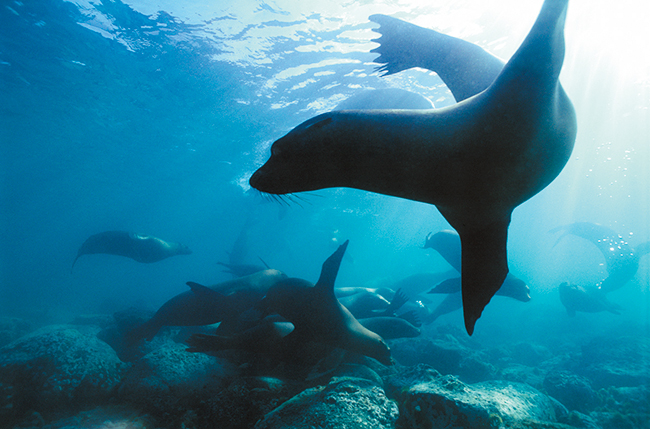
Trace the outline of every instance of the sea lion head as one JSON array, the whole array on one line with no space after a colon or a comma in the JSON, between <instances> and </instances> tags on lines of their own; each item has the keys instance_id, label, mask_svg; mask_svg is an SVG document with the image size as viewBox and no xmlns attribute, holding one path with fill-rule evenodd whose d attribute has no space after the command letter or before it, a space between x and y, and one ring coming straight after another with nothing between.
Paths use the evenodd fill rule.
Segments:
<instances>
[{"instance_id":1,"label":"sea lion head","mask_svg":"<svg viewBox=\"0 0 650 429\"><path fill-rule=\"evenodd\" d=\"M249 182L252 187L262 192L272 194L284 194L316 190L330 187L343 186L346 181L344 171L350 171L349 165L355 161L346 162L348 156L345 152L343 141L349 141L349 137L343 138L336 137L342 132L342 127L337 124L340 114L336 112L329 112L315 117L299 125L286 135L274 142L271 148L271 156L264 165L257 170L251 177Z\"/></svg>"},{"instance_id":2,"label":"sea lion head","mask_svg":"<svg viewBox=\"0 0 650 429\"><path fill-rule=\"evenodd\" d=\"M362 335L355 339L353 343L348 345L346 348L355 352L372 358L387 366L392 366L393 362L391 358L390 348L381 336L371 331L364 329Z\"/></svg>"}]
</instances>

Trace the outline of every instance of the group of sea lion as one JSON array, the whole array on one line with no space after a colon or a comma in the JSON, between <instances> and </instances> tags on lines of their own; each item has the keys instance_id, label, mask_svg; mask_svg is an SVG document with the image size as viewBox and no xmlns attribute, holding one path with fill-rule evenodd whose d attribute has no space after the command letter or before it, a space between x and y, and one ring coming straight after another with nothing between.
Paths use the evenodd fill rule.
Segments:
<instances>
[{"instance_id":1,"label":"group of sea lion","mask_svg":"<svg viewBox=\"0 0 650 429\"><path fill-rule=\"evenodd\" d=\"M436 249L461 276L446 281L430 292L449 293L449 301L429 318L433 319L462 305L467 332L471 335L482 311L496 293L524 301L530 300L527 284L508 273L506 242L512 210L549 185L566 165L573 148L577 128L575 110L558 80L564 57L564 26L569 0L545 0L533 28L507 64L474 44L383 15L372 15L370 20L379 24L378 70L390 74L421 66L437 73L451 91L457 103L446 108L430 109L426 102L421 110L391 109L341 110L319 115L298 126L272 145L270 159L251 176L249 185L263 193L287 194L333 187L349 187L434 204L457 233L444 231L428 237L427 246ZM335 295L334 284L347 241L325 262L317 284L268 269L211 288L188 282L191 290L168 301L151 320L130 332L130 339L151 338L164 324L206 324L222 322L216 335L199 335L190 340L192 351L228 348L287 349L286 345L314 341L364 354L386 364L390 363L390 351L383 338L363 325L342 302L346 297ZM632 265L613 268L601 288L610 289L628 280ZM122 249L120 254L145 262L184 252L177 249L148 259ZM107 251L90 242L79 255ZM580 235L576 228L567 232Z\"/></svg>"},{"instance_id":2,"label":"group of sea lion","mask_svg":"<svg viewBox=\"0 0 650 429\"><path fill-rule=\"evenodd\" d=\"M520 47L506 64L474 44L383 15L373 15L369 19L380 24L376 62L384 64L379 70L391 74L416 66L435 71L451 91L458 103L441 109L413 110L349 110L326 113L307 120L272 145L270 159L251 176L250 185L263 193L287 194L333 187L349 187L434 204L459 235L462 244L461 259L462 304L467 332L471 335L484 308L502 285L508 273L506 245L508 228L513 209L539 192L555 179L569 159L575 141L577 125L574 108L558 80L564 57L564 29L568 0L545 0L535 23Z\"/></svg>"}]
</instances>

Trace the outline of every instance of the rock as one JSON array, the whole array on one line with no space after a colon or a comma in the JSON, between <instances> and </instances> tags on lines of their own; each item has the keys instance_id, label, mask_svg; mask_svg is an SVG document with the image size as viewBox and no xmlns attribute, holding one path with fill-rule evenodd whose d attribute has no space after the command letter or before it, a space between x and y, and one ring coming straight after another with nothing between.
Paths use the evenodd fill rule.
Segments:
<instances>
[{"instance_id":1,"label":"rock","mask_svg":"<svg viewBox=\"0 0 650 429\"><path fill-rule=\"evenodd\" d=\"M582 347L582 354L579 364L573 371L590 379L594 388L598 389L610 386L619 387L630 387L646 385L650 385L650 365L646 364L650 361L650 337L623 337L605 337L597 338Z\"/></svg>"},{"instance_id":2,"label":"rock","mask_svg":"<svg viewBox=\"0 0 650 429\"><path fill-rule=\"evenodd\" d=\"M521 383L525 383L537 389L541 389L543 387L544 373L538 368L534 368L518 364L511 364L501 370L500 377L505 380Z\"/></svg>"},{"instance_id":3,"label":"rock","mask_svg":"<svg viewBox=\"0 0 650 429\"><path fill-rule=\"evenodd\" d=\"M391 343L391 354L394 359L401 364L407 366L412 366L420 364L427 364L444 374L458 373L462 359L469 355L469 351L451 336L444 339L437 339L423 338L396 340Z\"/></svg>"},{"instance_id":4,"label":"rock","mask_svg":"<svg viewBox=\"0 0 650 429\"><path fill-rule=\"evenodd\" d=\"M400 403L400 426L416 429L438 427L461 428L484 428L497 427L503 423L508 424L530 421L539 421L556 422L555 408L552 399L528 385L504 381L491 381L467 385L451 375L440 375L422 366L413 371L393 377L387 382ZM418 373L423 380L417 383Z\"/></svg>"},{"instance_id":5,"label":"rock","mask_svg":"<svg viewBox=\"0 0 650 429\"><path fill-rule=\"evenodd\" d=\"M558 400L570 410L574 410L587 413L593 410L598 405L598 398L588 379L565 371L553 371L548 374L544 380L543 385L547 393Z\"/></svg>"},{"instance_id":6,"label":"rock","mask_svg":"<svg viewBox=\"0 0 650 429\"><path fill-rule=\"evenodd\" d=\"M209 389L209 394L203 394L187 404L191 412L186 413L182 422L186 427L207 428L217 427L221 429L251 428L258 421L289 399L302 391L304 387L298 382L270 377L254 376L244 376L231 379L229 384L225 384L219 389Z\"/></svg>"},{"instance_id":7,"label":"rock","mask_svg":"<svg viewBox=\"0 0 650 429\"><path fill-rule=\"evenodd\" d=\"M26 334L34 330L33 325L29 322L22 319L11 317L0 317L0 347L4 346Z\"/></svg>"},{"instance_id":8,"label":"rock","mask_svg":"<svg viewBox=\"0 0 650 429\"><path fill-rule=\"evenodd\" d=\"M99 403L108 399L119 382L125 368L111 348L95 336L97 329L82 332L72 327L63 325L46 327L24 336L0 349L0 420L19 419L33 410L43 415L51 414L62 408L69 407L73 409Z\"/></svg>"},{"instance_id":9,"label":"rock","mask_svg":"<svg viewBox=\"0 0 650 429\"><path fill-rule=\"evenodd\" d=\"M309 429L320 427L353 429L358 428L370 428L377 429L394 428L398 417L398 409L396 404L388 399L383 390L374 383L363 379L347 378L333 378L328 385L308 389L290 399L269 413L255 425L255 429Z\"/></svg>"},{"instance_id":10,"label":"rock","mask_svg":"<svg viewBox=\"0 0 650 429\"><path fill-rule=\"evenodd\" d=\"M552 357L552 353L547 348L543 346L526 342L520 342L512 345L511 355L513 362L533 367L538 366L544 361Z\"/></svg>"},{"instance_id":11,"label":"rock","mask_svg":"<svg viewBox=\"0 0 650 429\"><path fill-rule=\"evenodd\" d=\"M208 396L212 390L218 389L222 386L224 378L233 376L234 370L226 361L215 358L202 353L190 353L185 351L187 347L169 340L161 346L134 363L125 375L118 389L118 395L119 399L135 405L158 418L177 418L185 413L188 402L199 396Z\"/></svg>"}]
</instances>

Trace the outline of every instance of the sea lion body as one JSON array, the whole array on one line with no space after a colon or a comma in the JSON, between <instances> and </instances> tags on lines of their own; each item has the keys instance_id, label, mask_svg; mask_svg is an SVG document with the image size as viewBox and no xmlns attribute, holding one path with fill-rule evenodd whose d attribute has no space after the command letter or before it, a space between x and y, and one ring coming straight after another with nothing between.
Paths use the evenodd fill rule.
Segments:
<instances>
[{"instance_id":1,"label":"sea lion body","mask_svg":"<svg viewBox=\"0 0 650 429\"><path fill-rule=\"evenodd\" d=\"M245 311L255 306L264 296L267 290L280 281L288 277L277 270L266 270L261 272L207 287L191 282L187 282L192 290L175 296L162 305L150 320L136 327L127 334L127 341L133 345L141 339L151 340L163 326L202 326L221 322L227 319L236 318Z\"/></svg>"},{"instance_id":2,"label":"sea lion body","mask_svg":"<svg viewBox=\"0 0 650 429\"><path fill-rule=\"evenodd\" d=\"M597 313L607 311L617 315L620 314L621 308L607 299L604 292L596 288L587 288L577 285L575 285L564 282L559 287L560 300L565 307L567 312L570 317L574 317L577 312Z\"/></svg>"},{"instance_id":3,"label":"sea lion body","mask_svg":"<svg viewBox=\"0 0 650 429\"><path fill-rule=\"evenodd\" d=\"M563 31L568 0L546 0L532 29L518 50L492 81L477 85L469 97L452 106L431 111L395 110L336 111L320 115L303 123L273 144L270 159L251 176L250 185L265 193L283 194L335 187L349 187L434 204L450 224L459 232L462 243L462 292L466 330L471 334L484 308L502 284L508 271L506 250L507 234L512 210L547 186L561 171L571 155L576 134L576 119L573 107L558 80L564 57ZM390 62L388 43L390 34L383 32L378 62ZM467 66L477 59L492 62L494 58L480 49L464 59ZM454 39L446 36L433 42L447 44ZM427 63L423 64L435 72L439 64Z\"/></svg>"},{"instance_id":4,"label":"sea lion body","mask_svg":"<svg viewBox=\"0 0 650 429\"><path fill-rule=\"evenodd\" d=\"M321 275L316 285L302 279L290 278L282 281L271 287L264 298L262 305L268 312L275 312L294 325L295 329L284 340L287 344L294 343L300 344L311 341L328 345L359 353L373 358L386 365L391 365L389 348L380 336L364 327L358 321L334 296L334 283L348 242L346 241L323 265Z\"/></svg>"},{"instance_id":5,"label":"sea lion body","mask_svg":"<svg viewBox=\"0 0 650 429\"><path fill-rule=\"evenodd\" d=\"M156 237L138 234L132 232L122 231L107 231L90 236L82 245L74 261L72 267L73 267L80 256L90 254L110 254L128 257L138 262L145 263L151 263L159 261L175 255L189 254L193 253L188 247L180 243L168 242Z\"/></svg>"},{"instance_id":6,"label":"sea lion body","mask_svg":"<svg viewBox=\"0 0 650 429\"><path fill-rule=\"evenodd\" d=\"M381 337L386 340L401 338L413 338L420 335L420 329L402 318L398 317L371 317L369 318L358 319L359 323L369 330L377 334Z\"/></svg>"},{"instance_id":7,"label":"sea lion body","mask_svg":"<svg viewBox=\"0 0 650 429\"><path fill-rule=\"evenodd\" d=\"M428 234L424 248L430 248L436 250L456 271L461 272L461 240L459 235L455 231L447 230L443 230L433 234ZM501 286L494 295L506 296L523 302L527 302L531 300L530 293L530 289L525 282L512 274L508 273ZM439 293L456 293L461 291L461 278L457 277L452 277L441 282L429 291L428 294ZM445 308L452 308L450 305Z\"/></svg>"},{"instance_id":8,"label":"sea lion body","mask_svg":"<svg viewBox=\"0 0 650 429\"><path fill-rule=\"evenodd\" d=\"M635 248L619 234L605 226L588 222L578 222L552 229L551 233L562 231L563 233L557 240L555 245L563 238L569 234L577 236L592 242L604 256L608 273L608 277L604 279L598 284L598 288L606 293L619 289L635 276L639 267L639 261L642 256L650 252L650 242L643 243Z\"/></svg>"}]
</instances>

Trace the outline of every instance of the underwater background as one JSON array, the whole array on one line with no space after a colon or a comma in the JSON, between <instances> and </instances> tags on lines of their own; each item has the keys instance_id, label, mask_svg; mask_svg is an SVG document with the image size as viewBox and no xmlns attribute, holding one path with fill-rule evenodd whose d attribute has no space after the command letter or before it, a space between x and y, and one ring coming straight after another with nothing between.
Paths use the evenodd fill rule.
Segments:
<instances>
[{"instance_id":1,"label":"underwater background","mask_svg":"<svg viewBox=\"0 0 650 429\"><path fill-rule=\"evenodd\" d=\"M476 43L505 61L514 53L534 21L542 1L415 1L379 0L357 1L122 1L0 0L0 316L5 326L26 326L0 335L1 347L40 327L70 323L81 315L109 315L132 308L153 312L170 298L187 290L186 281L213 284L233 278L216 262L227 262L238 237L246 236L241 262L257 264L260 259L291 276L317 281L323 261L345 240L351 240L337 279L337 286L387 286L414 274L446 272L451 268L437 252L422 247L428 233L451 228L434 206L351 189L335 188L307 194L294 201L267 201L248 185L249 176L270 156L270 145L300 123L367 89L399 88L419 93L441 108L455 101L436 74L417 68L382 78L375 70L376 25L367 17L382 13ZM587 239L548 232L554 228L576 222L598 223L614 230L634 247L650 240L650 31L647 25L650 5L635 0L607 1L571 0L566 23L566 57L560 79L577 112L578 134L571 158L559 176L547 188L514 210L509 230L508 257L511 272L529 284L532 300L525 303L498 296L487 306L471 339L486 349L524 343L544 346L553 352L558 344L577 350L592 342L617 349L602 338L634 338L634 360L643 376L635 386L593 385L595 389L636 387L638 403L618 420L595 427L646 427L650 395L650 256L642 257L635 277L607 297L621 307L620 314L580 312L571 318L559 299L558 287L563 281L592 287L607 276L603 255ZM132 231L187 245L193 252L146 265L113 255L86 255L70 270L78 249L90 235L109 230ZM422 328L422 338L444 325L464 339L462 312L455 311ZM443 299L431 294L432 307ZM598 410L608 411L605 400Z\"/></svg>"}]
</instances>

